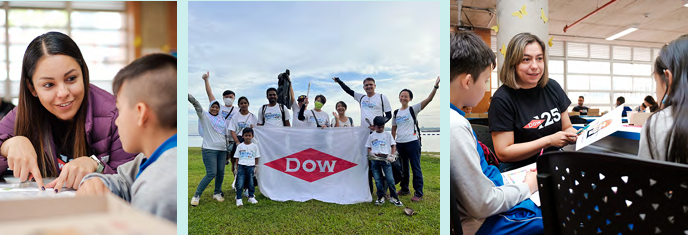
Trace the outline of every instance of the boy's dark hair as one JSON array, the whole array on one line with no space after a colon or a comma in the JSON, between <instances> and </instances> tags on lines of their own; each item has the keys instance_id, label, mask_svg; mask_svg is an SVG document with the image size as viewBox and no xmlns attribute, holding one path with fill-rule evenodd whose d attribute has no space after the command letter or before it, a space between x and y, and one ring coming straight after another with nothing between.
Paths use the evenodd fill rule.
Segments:
<instances>
[{"instance_id":1,"label":"boy's dark hair","mask_svg":"<svg viewBox=\"0 0 688 235\"><path fill-rule=\"evenodd\" d=\"M229 90L225 90L222 95L223 97L227 95L231 95L229 94L236 96L236 95L233 91Z\"/></svg>"},{"instance_id":2,"label":"boy's dark hair","mask_svg":"<svg viewBox=\"0 0 688 235\"><path fill-rule=\"evenodd\" d=\"M584 96L579 96L579 98L585 99Z\"/></svg>"},{"instance_id":3,"label":"boy's dark hair","mask_svg":"<svg viewBox=\"0 0 688 235\"><path fill-rule=\"evenodd\" d=\"M253 129L250 127L245 127L247 128L243 129L242 136L246 134L247 133L251 133L251 135L255 137L255 135Z\"/></svg>"},{"instance_id":4,"label":"boy's dark hair","mask_svg":"<svg viewBox=\"0 0 688 235\"><path fill-rule=\"evenodd\" d=\"M326 99L324 95L320 94L316 96L314 100L317 100L319 97L321 101L320 102L324 104L326 103Z\"/></svg>"},{"instance_id":5,"label":"boy's dark hair","mask_svg":"<svg viewBox=\"0 0 688 235\"><path fill-rule=\"evenodd\" d=\"M409 97L412 101L413 97L413 93L408 89L404 89L400 91L399 95L401 95L401 93L405 91L408 92L409 96Z\"/></svg>"},{"instance_id":6,"label":"boy's dark hair","mask_svg":"<svg viewBox=\"0 0 688 235\"><path fill-rule=\"evenodd\" d=\"M461 74L470 74L473 78L476 82L479 76L488 66L493 68L495 65L495 55L487 44L478 36L474 33L469 31L459 31L451 34L451 50L450 73L450 83Z\"/></svg>"},{"instance_id":7,"label":"boy's dark hair","mask_svg":"<svg viewBox=\"0 0 688 235\"><path fill-rule=\"evenodd\" d=\"M623 96L619 96L617 99L617 102L621 102L619 103L623 104L625 103L625 98Z\"/></svg>"},{"instance_id":8,"label":"boy's dark hair","mask_svg":"<svg viewBox=\"0 0 688 235\"><path fill-rule=\"evenodd\" d=\"M267 96L270 91L275 91L275 93L277 93L277 89L272 87L271 87L266 90L266 94Z\"/></svg>"},{"instance_id":9,"label":"boy's dark hair","mask_svg":"<svg viewBox=\"0 0 688 235\"><path fill-rule=\"evenodd\" d=\"M368 77L363 80L363 84L365 84L366 81L373 81L371 82L375 83L375 81L372 77Z\"/></svg>"},{"instance_id":10,"label":"boy's dark hair","mask_svg":"<svg viewBox=\"0 0 688 235\"><path fill-rule=\"evenodd\" d=\"M142 101L152 109L163 128L177 128L177 103L176 99L177 83L176 78L177 58L167 54L157 53L144 56L134 61L120 70L114 77L113 86L113 94L127 96L133 104ZM130 85L119 94L120 90L125 82Z\"/></svg>"}]
</instances>

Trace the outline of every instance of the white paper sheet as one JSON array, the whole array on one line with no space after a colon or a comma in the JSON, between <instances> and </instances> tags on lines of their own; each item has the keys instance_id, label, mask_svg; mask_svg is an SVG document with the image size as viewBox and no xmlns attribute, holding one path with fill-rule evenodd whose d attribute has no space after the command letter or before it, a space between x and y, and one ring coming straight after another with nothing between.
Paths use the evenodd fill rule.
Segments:
<instances>
[{"instance_id":1,"label":"white paper sheet","mask_svg":"<svg viewBox=\"0 0 688 235\"><path fill-rule=\"evenodd\" d=\"M622 126L622 113L624 108L623 104L613 110L607 114L597 119L589 124L587 128L578 136L576 143L576 151L577 151L619 130Z\"/></svg>"}]
</instances>

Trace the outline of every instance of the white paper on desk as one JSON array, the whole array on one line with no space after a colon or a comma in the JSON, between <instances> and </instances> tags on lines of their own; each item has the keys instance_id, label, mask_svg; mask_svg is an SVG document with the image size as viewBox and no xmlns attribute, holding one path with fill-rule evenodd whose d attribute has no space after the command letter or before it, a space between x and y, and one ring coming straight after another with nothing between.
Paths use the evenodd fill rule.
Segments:
<instances>
[{"instance_id":1,"label":"white paper on desk","mask_svg":"<svg viewBox=\"0 0 688 235\"><path fill-rule=\"evenodd\" d=\"M65 188L63 187L60 193L54 193L53 188L48 188L44 191L38 189L37 183L33 181L25 183L21 183L18 178L9 177L5 179L5 183L0 183L0 200L7 200L30 199L34 198L57 197L71 197L75 196L76 191L69 188ZM54 180L56 178L42 178L46 184Z\"/></svg>"},{"instance_id":2,"label":"white paper on desk","mask_svg":"<svg viewBox=\"0 0 688 235\"><path fill-rule=\"evenodd\" d=\"M528 171L533 168L536 168L536 163L534 163L509 171L502 173L503 181L505 185L521 183L525 183L525 178ZM530 195L530 198L539 208L541 204L539 194L539 190Z\"/></svg>"},{"instance_id":3,"label":"white paper on desk","mask_svg":"<svg viewBox=\"0 0 688 235\"><path fill-rule=\"evenodd\" d=\"M607 136L612 134L617 131L623 126L622 121L622 113L624 108L623 104L610 112L590 123L588 128L583 131L578 137L576 143L576 151L577 151Z\"/></svg>"}]
</instances>

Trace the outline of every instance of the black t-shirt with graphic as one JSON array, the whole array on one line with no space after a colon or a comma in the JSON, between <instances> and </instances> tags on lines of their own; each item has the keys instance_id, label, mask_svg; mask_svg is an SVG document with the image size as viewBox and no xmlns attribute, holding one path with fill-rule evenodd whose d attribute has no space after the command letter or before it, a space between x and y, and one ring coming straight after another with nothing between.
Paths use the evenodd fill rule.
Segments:
<instances>
[{"instance_id":1,"label":"black t-shirt with graphic","mask_svg":"<svg viewBox=\"0 0 688 235\"><path fill-rule=\"evenodd\" d=\"M550 79L547 85L543 89L539 86L529 89L513 89L503 85L494 93L492 101L488 111L489 115L489 131L512 131L514 134L514 142L515 144L533 141L545 136L550 135L562 130L561 113L566 111L571 102L559 84L555 81ZM506 171L520 167L535 162L539 153L523 161L506 163L500 164L500 170ZM550 147L544 151L556 151L560 148Z\"/></svg>"},{"instance_id":2,"label":"black t-shirt with graphic","mask_svg":"<svg viewBox=\"0 0 688 235\"><path fill-rule=\"evenodd\" d=\"M587 115L588 111L589 108L585 106L576 106L571 110L574 112L580 112L580 115Z\"/></svg>"}]
</instances>

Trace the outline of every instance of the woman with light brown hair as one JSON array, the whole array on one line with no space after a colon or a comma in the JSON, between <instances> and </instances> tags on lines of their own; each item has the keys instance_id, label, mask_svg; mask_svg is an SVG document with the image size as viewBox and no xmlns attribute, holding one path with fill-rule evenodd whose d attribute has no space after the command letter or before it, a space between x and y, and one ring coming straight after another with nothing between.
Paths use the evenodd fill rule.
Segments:
<instances>
[{"instance_id":1,"label":"woman with light brown hair","mask_svg":"<svg viewBox=\"0 0 688 235\"><path fill-rule=\"evenodd\" d=\"M555 81L548 78L546 47L543 41L536 36L529 33L520 33L512 38L507 48L504 63L499 74L499 79L503 84L494 94L489 110L489 129L492 135L495 153L502 163L499 167L502 172L518 168L536 162L537 157L544 152L557 151L566 145L575 143L577 137L576 131L572 126L567 110L571 102L559 84Z\"/></svg>"},{"instance_id":2,"label":"woman with light brown hair","mask_svg":"<svg viewBox=\"0 0 688 235\"><path fill-rule=\"evenodd\" d=\"M134 159L135 154L126 153L122 148L115 120L118 115L113 95L89 83L89 71L79 47L69 36L58 32L49 32L35 38L28 46L25 52L22 65L18 106L0 121L0 176L9 168L22 182L32 177L37 182L39 189L54 188L55 194L63 187L78 189L81 179L89 173L115 174L118 166ZM59 177L45 186L42 177Z\"/></svg>"}]
</instances>

